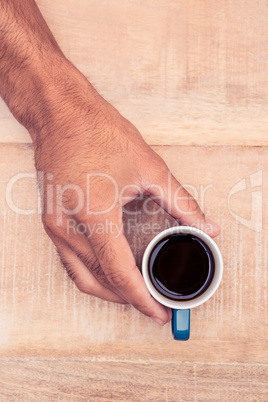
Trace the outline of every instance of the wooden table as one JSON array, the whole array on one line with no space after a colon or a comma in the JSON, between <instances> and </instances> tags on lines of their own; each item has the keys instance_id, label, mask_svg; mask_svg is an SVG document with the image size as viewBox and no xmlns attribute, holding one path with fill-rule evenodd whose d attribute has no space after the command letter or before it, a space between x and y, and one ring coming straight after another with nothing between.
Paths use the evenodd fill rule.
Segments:
<instances>
[{"instance_id":1,"label":"wooden table","mask_svg":"<svg viewBox=\"0 0 268 402\"><path fill-rule=\"evenodd\" d=\"M0 265L0 401L93 401L97 400L152 401L268 401L268 387L267 201L268 191L268 3L264 0L213 1L209 0L128 0L39 0L38 5L66 55L90 80L100 93L138 127L146 140L165 160L174 174L196 197L205 211L222 226L222 233L217 242L223 254L225 268L222 284L211 300L192 311L191 340L186 343L172 341L169 325L161 328L129 306L111 304L79 292L61 267L53 245L43 230L39 213L35 211L28 215L16 213L6 196L6 187L17 173L28 173L28 178L22 177L13 185L12 202L22 209L38 209L38 195L34 176L33 151L29 135L14 119L2 101L0 105ZM159 210L153 215L139 214L135 226L129 224L127 235L139 265L144 250L153 233L141 233L138 228L144 223L160 223L162 228L173 220ZM141 209L141 200L130 205L133 211ZM125 216L126 226L130 218Z\"/></svg>"}]
</instances>

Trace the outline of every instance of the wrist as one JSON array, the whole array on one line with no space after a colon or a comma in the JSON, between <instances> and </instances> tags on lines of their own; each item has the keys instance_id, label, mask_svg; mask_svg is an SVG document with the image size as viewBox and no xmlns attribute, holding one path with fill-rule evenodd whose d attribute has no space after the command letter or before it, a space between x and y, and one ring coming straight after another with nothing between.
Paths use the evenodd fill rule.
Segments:
<instances>
[{"instance_id":1,"label":"wrist","mask_svg":"<svg viewBox=\"0 0 268 402\"><path fill-rule=\"evenodd\" d=\"M53 78L62 67L67 64L67 60L58 52L54 52L42 60L39 53L30 48L27 57L22 48L20 54L11 55L11 52L0 60L0 94L17 120L29 130L36 119L38 113L40 114L42 102L47 98L48 89ZM52 58L52 62L48 61Z\"/></svg>"},{"instance_id":2,"label":"wrist","mask_svg":"<svg viewBox=\"0 0 268 402\"><path fill-rule=\"evenodd\" d=\"M97 93L86 79L64 56L41 14L34 0L12 0L0 1L0 95L4 100L17 120L27 128L33 139L38 135L55 131L53 127L53 121L60 119L64 121L69 119L68 114L85 100L84 109L89 109L94 102ZM50 126L46 131L44 126Z\"/></svg>"},{"instance_id":3,"label":"wrist","mask_svg":"<svg viewBox=\"0 0 268 402\"><path fill-rule=\"evenodd\" d=\"M33 140L38 136L48 135L52 123L57 115L57 119L65 112L68 117L72 108L72 99L77 101L78 91L80 100L83 96L94 101L98 94L85 77L60 53L50 53L46 59L42 59L34 58L29 66L22 71L19 78L14 84L14 91L8 104L11 111L16 118L29 132Z\"/></svg>"}]
</instances>

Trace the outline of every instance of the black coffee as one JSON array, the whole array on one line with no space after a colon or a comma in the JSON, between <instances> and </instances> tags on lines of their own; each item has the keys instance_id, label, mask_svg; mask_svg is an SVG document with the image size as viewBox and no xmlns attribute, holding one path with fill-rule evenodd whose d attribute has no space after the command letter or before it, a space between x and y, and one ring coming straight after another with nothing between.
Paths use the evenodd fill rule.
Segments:
<instances>
[{"instance_id":1,"label":"black coffee","mask_svg":"<svg viewBox=\"0 0 268 402\"><path fill-rule=\"evenodd\" d=\"M214 271L214 259L210 248L199 238L193 235L180 233L168 236L160 241L154 248L151 253L149 260L149 275L153 285L158 291L166 297L173 300L186 301L194 298L202 294L208 287L213 279Z\"/></svg>"}]
</instances>

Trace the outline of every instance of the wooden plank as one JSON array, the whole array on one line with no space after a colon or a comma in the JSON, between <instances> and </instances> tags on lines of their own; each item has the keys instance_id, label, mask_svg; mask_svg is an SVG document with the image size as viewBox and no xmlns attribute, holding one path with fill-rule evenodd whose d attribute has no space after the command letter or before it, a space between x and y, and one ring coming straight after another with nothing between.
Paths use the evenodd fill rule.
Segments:
<instances>
[{"instance_id":1,"label":"wooden plank","mask_svg":"<svg viewBox=\"0 0 268 402\"><path fill-rule=\"evenodd\" d=\"M175 363L152 362L80 361L65 360L51 361L12 361L0 362L0 399L7 401L49 401L53 400L76 401L112 401L116 400L129 401L142 401L146 400L161 401L260 401L267 401L268 385L268 366L233 364L214 365L198 363L183 363L179 361Z\"/></svg>"},{"instance_id":2,"label":"wooden plank","mask_svg":"<svg viewBox=\"0 0 268 402\"><path fill-rule=\"evenodd\" d=\"M67 57L87 76L105 98L115 106L138 127L148 143L155 145L268 145L268 73L268 5L266 0L207 1L199 0L159 0L155 1L93 0L37 0L38 4ZM0 102L0 142L29 142L28 136Z\"/></svg>"},{"instance_id":3,"label":"wooden plank","mask_svg":"<svg viewBox=\"0 0 268 402\"><path fill-rule=\"evenodd\" d=\"M268 185L264 173L268 168L268 148L228 147L155 147L156 151L165 159L172 171L196 196L204 210L222 226L222 234L217 240L223 255L225 267L223 281L218 291L209 302L192 310L191 340L186 344L172 341L169 325L161 328L129 306L123 306L105 302L79 292L60 266L54 247L43 230L38 213L30 215L15 214L7 204L5 197L6 185L18 172L34 173L32 146L0 145L0 220L0 354L1 358L18 357L32 358L36 356L58 358L63 357L117 359L176 362L231 363L268 364L267 342L268 338L267 267L267 212L266 204ZM172 223L171 219L153 204L149 204L154 214L144 213L125 217L125 230L139 266L146 245L156 232ZM22 179L15 184L12 192L13 200L20 208L31 209L38 208L37 187L32 177ZM233 193L228 209L228 195L240 180L244 180L248 188ZM132 212L142 210L142 204L137 201L130 206ZM160 224L158 230L153 227L156 223ZM254 219L249 219L252 210ZM239 216L246 220L239 222ZM263 211L260 203L263 198Z\"/></svg>"}]
</instances>

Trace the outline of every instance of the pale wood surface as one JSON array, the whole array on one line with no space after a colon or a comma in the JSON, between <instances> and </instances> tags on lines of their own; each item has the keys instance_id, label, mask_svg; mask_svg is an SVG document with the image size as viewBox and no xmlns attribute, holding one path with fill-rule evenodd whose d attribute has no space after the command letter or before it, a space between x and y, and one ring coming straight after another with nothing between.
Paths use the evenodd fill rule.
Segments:
<instances>
[{"instance_id":1,"label":"pale wood surface","mask_svg":"<svg viewBox=\"0 0 268 402\"><path fill-rule=\"evenodd\" d=\"M196 363L145 362L113 361L62 361L58 359L57 361L31 361L23 362L19 360L0 363L1 376L0 381L0 386L2 390L2 400L39 401L64 401L68 400L77 401L112 401L116 400L127 401L209 401L213 402L222 400L231 401L267 401L267 378L268 372L267 367L260 365L246 365L226 364L219 365Z\"/></svg>"},{"instance_id":2,"label":"pale wood surface","mask_svg":"<svg viewBox=\"0 0 268 402\"><path fill-rule=\"evenodd\" d=\"M268 88L268 49L267 45L268 31L268 4L266 0L152 0L148 1L138 0L37 0L38 4L67 57L83 72L103 95L140 129L146 140L151 144L197 144L268 145L268 108L267 104ZM29 142L29 137L25 130L17 124L1 102L0 113L0 142Z\"/></svg>"},{"instance_id":3,"label":"pale wood surface","mask_svg":"<svg viewBox=\"0 0 268 402\"><path fill-rule=\"evenodd\" d=\"M112 397L124 400L154 400L154 391L160 400L219 400L267 400L268 388L267 240L267 196L268 186L264 176L262 185L250 189L249 184L250 175L256 172L268 172L268 148L232 147L198 147L160 146L154 148L166 161L175 175L194 192L205 211L222 225L222 234L217 240L223 255L225 267L223 280L219 290L210 301L192 311L191 340L186 343L172 341L169 325L161 328L129 306L121 306L105 302L79 292L60 266L53 246L42 228L39 215L23 216L15 214L5 203L5 189L7 182L18 172L34 172L32 145L1 145L0 150L0 168L1 172L0 193L1 224L0 229L1 251L0 292L0 351L3 388L0 392L5 397L12 395L12 385L15 399L17 391L30 400L34 398L34 392L44 392L44 398L55 394L54 382L62 399L75 400L76 392L79 400L95 398L96 392L100 392L99 397L107 400ZM251 206L251 191L261 190L263 198L262 231L256 232L255 222L252 229L241 224L232 217L228 208L228 195L235 184L245 178L248 188L233 195L230 202L231 212L249 219ZM13 199L21 209L37 208L37 188L34 179L23 179L14 186ZM145 246L153 235L133 227L133 221L126 232L139 265ZM160 212L151 216L144 214L137 216L137 224L160 223L164 228L168 216ZM80 391L68 380L74 375L81 387ZM201 189L208 185L212 186L201 200ZM141 210L141 202L133 202L130 208ZM152 377L156 388L151 387ZM131 375L133 390L129 385ZM26 376L29 382L24 386ZM125 217L126 226L129 218Z\"/></svg>"},{"instance_id":4,"label":"pale wood surface","mask_svg":"<svg viewBox=\"0 0 268 402\"><path fill-rule=\"evenodd\" d=\"M95 401L127 400L132 401L268 401L268 335L267 222L268 120L268 46L268 4L266 0L209 1L199 0L127 0L37 0L38 4L67 57L83 72L102 94L139 128L145 138L166 161L174 174L192 191L206 212L222 225L222 233L217 242L222 252L225 266L222 284L211 300L204 305L192 310L191 339L186 343L173 342L168 325L162 329L130 307L107 303L79 292L61 267L53 245L43 230L39 214L24 216L14 213L8 205L5 196L6 185L16 173L34 173L33 153L29 135L14 119L4 104L0 102L0 241L0 401ZM165 214L160 212L152 216L138 215L135 224L125 215L128 238L139 266L144 248L154 233L142 233L141 224L160 223L162 228L174 221ZM16 182L13 191L13 200L21 209L38 208L37 186L33 177ZM132 212L142 208L142 201L130 205ZM228 208L228 196L232 190L237 190L232 196Z\"/></svg>"}]
</instances>

